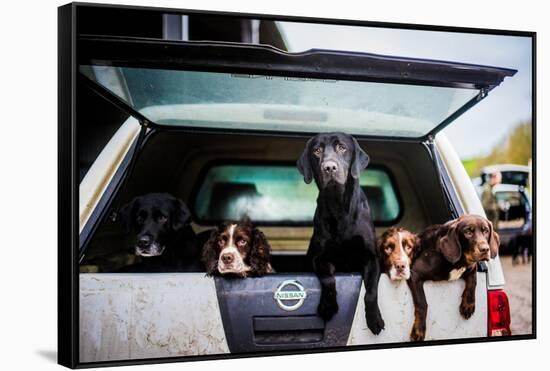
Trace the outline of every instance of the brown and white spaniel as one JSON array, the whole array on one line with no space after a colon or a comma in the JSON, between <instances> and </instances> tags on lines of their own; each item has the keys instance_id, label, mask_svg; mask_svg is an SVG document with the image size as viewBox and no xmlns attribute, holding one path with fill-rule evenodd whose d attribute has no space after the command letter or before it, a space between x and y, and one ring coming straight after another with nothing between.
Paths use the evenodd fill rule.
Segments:
<instances>
[{"instance_id":1,"label":"brown and white spaniel","mask_svg":"<svg viewBox=\"0 0 550 371\"><path fill-rule=\"evenodd\" d=\"M384 269L392 281L408 280L410 277L410 269L415 249L418 240L416 235L409 231L402 228L391 228L383 233L378 242L378 245L382 256Z\"/></svg>"},{"instance_id":2,"label":"brown and white spaniel","mask_svg":"<svg viewBox=\"0 0 550 371\"><path fill-rule=\"evenodd\" d=\"M203 247L202 258L209 276L230 274L241 277L254 276L261 276L267 273L273 272L270 262L270 256L271 248L264 234L247 219L235 223L224 223L212 231L209 239Z\"/></svg>"}]
</instances>

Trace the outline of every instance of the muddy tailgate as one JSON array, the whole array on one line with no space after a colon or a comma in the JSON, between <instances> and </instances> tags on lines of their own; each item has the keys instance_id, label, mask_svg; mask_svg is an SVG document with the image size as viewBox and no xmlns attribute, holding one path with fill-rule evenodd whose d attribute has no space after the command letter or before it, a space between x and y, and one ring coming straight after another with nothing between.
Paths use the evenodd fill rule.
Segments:
<instances>
[{"instance_id":1,"label":"muddy tailgate","mask_svg":"<svg viewBox=\"0 0 550 371\"><path fill-rule=\"evenodd\" d=\"M379 335L373 335L367 327L364 315L364 289L359 274L337 275L339 312L332 321L325 323L315 314L320 292L319 282L313 274L275 274L260 278L237 279L209 278L202 273L167 274L80 274L80 362L179 356L313 348L352 345L407 342L413 319L412 297L406 283L394 284L383 274L379 287L379 304L387 328ZM487 329L486 274L479 272L476 296L476 312L468 321L461 318L458 309L464 284L462 280L451 282L426 282L425 287L429 307L428 312L426 340L437 339L468 338L486 336Z\"/></svg>"}]
</instances>

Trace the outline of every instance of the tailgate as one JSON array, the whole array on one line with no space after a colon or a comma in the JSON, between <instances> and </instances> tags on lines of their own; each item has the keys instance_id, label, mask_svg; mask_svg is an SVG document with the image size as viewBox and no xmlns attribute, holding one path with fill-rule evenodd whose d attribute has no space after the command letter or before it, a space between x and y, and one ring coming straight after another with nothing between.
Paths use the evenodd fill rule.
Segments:
<instances>
[{"instance_id":1,"label":"tailgate","mask_svg":"<svg viewBox=\"0 0 550 371\"><path fill-rule=\"evenodd\" d=\"M384 273L380 279L379 292L379 304L386 326L379 336L375 336L367 329L364 313L364 288L359 274L340 274L336 276L340 311L327 324L315 315L321 287L314 274L273 274L261 278L233 279L205 277L203 273L157 274L80 274L80 361L92 362L135 358L148 358L315 348L408 342L414 311L411 294L406 283L393 284ZM458 309L464 284L462 280L451 282L426 282L425 289L429 305L426 340L483 337L487 332L487 303L486 274L479 272L476 294L476 312L468 321L461 318Z\"/></svg>"}]
</instances>

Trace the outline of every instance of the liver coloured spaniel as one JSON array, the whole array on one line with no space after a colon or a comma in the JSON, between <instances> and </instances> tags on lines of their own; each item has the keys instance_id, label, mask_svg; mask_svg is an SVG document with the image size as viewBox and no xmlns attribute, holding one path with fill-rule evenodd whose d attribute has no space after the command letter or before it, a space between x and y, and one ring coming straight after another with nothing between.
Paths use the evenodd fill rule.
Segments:
<instances>
[{"instance_id":1,"label":"liver coloured spaniel","mask_svg":"<svg viewBox=\"0 0 550 371\"><path fill-rule=\"evenodd\" d=\"M418 239L416 235L409 231L402 228L389 228L380 238L378 244L382 257L384 270L388 275L392 281L408 280L410 277L410 268L417 245Z\"/></svg>"},{"instance_id":2,"label":"liver coloured spaniel","mask_svg":"<svg viewBox=\"0 0 550 371\"><path fill-rule=\"evenodd\" d=\"M267 273L273 272L270 262L270 254L271 248L264 234L248 220L244 220L237 223L225 223L212 230L209 240L204 245L202 255L202 259L206 267L207 275L232 275L241 277L254 276L261 276Z\"/></svg>"},{"instance_id":3,"label":"liver coloured spaniel","mask_svg":"<svg viewBox=\"0 0 550 371\"><path fill-rule=\"evenodd\" d=\"M420 239L418 257L414 259L411 269L411 276L408 281L412 294L415 307L415 319L410 336L412 341L423 341L426 333L426 318L428 306L423 286L426 280L436 281L464 279L465 285L459 310L463 318L467 319L471 317L475 310L475 292L477 280L477 262L488 260L497 256L500 241L498 235L494 230L492 223L485 218L477 215L467 214L441 225L434 225L427 228L419 235Z\"/></svg>"}]
</instances>

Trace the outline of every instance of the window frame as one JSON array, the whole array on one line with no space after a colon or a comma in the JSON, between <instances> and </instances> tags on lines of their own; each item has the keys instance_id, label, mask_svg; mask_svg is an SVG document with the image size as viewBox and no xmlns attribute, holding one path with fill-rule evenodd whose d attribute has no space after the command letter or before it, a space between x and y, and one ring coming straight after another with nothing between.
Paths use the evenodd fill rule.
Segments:
<instances>
[{"instance_id":1,"label":"window frame","mask_svg":"<svg viewBox=\"0 0 550 371\"><path fill-rule=\"evenodd\" d=\"M214 159L206 163L200 170L197 179L192 188L187 204L191 212L194 223L205 226L210 225L218 225L228 220L211 220L200 218L196 212L195 207L200 190L205 181L209 171L214 167L225 166L254 166L277 167L296 167L296 161L277 160L273 161L267 160L238 160ZM404 214L403 203L395 177L388 166L378 163L370 163L365 171L372 169L383 171L387 176L395 195L398 206L398 213L395 218L387 221L379 221L373 220L375 227L387 227L392 226L400 222ZM273 222L259 221L251 220L255 225L269 227L313 227L313 215L311 221L289 222Z\"/></svg>"}]
</instances>

